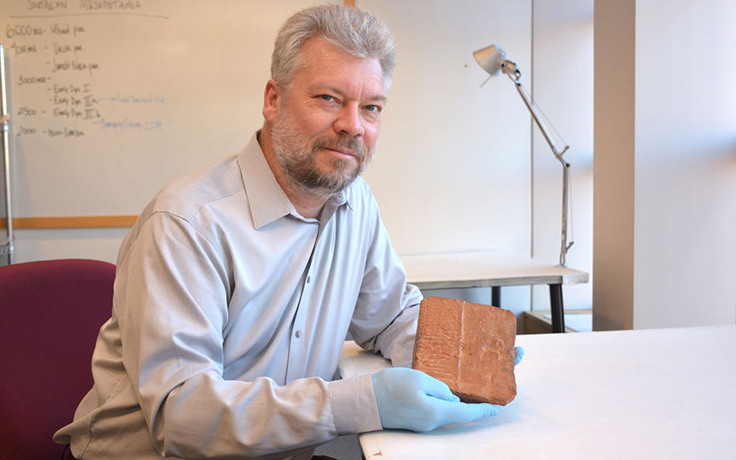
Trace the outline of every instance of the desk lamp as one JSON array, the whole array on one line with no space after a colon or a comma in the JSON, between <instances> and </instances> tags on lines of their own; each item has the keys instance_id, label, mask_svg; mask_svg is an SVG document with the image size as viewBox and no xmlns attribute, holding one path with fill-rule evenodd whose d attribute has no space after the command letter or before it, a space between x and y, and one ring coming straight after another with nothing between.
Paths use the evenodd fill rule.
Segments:
<instances>
[{"instance_id":1,"label":"desk lamp","mask_svg":"<svg viewBox=\"0 0 736 460\"><path fill-rule=\"evenodd\" d=\"M568 245L567 238L568 208L570 183L569 172L570 164L563 159L564 154L569 148L568 144L559 149L541 118L541 113L521 84L521 73L517 66L514 62L505 59L506 53L494 44L473 53L474 58L483 69L490 75L489 79L502 71L513 81L518 92L523 100L533 119L543 134L555 157L563 165L563 190L561 240L560 265L566 268L566 253L572 245L572 240Z\"/></svg>"}]
</instances>

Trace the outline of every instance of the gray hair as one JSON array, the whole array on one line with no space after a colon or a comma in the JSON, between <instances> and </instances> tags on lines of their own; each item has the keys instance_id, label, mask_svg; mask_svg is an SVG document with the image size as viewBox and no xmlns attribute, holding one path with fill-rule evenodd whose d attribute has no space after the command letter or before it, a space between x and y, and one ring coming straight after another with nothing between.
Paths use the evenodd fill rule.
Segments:
<instances>
[{"instance_id":1,"label":"gray hair","mask_svg":"<svg viewBox=\"0 0 736 460\"><path fill-rule=\"evenodd\" d=\"M375 16L359 9L340 5L321 5L300 11L287 20L278 34L272 56L271 75L276 84L288 92L293 76L304 64L301 53L302 45L311 38L321 38L339 47L351 55L360 58L376 58L382 67L385 91L391 86L393 72L396 64L395 49L391 35L385 24Z\"/></svg>"}]
</instances>

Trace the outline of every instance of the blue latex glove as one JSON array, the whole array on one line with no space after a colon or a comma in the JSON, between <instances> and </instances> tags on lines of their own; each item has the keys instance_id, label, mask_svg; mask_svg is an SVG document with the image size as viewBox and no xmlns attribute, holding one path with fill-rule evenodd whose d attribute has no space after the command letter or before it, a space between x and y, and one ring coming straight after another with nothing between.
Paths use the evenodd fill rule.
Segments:
<instances>
[{"instance_id":1,"label":"blue latex glove","mask_svg":"<svg viewBox=\"0 0 736 460\"><path fill-rule=\"evenodd\" d=\"M450 390L446 384L420 371L407 368L388 368L373 375L373 382L382 426L386 429L404 429L419 432L429 431L447 424L468 422L484 417L497 415L499 408L487 403L470 404L462 403Z\"/></svg>"},{"instance_id":2,"label":"blue latex glove","mask_svg":"<svg viewBox=\"0 0 736 460\"><path fill-rule=\"evenodd\" d=\"M518 365L521 361L525 353L525 352L524 348L517 346L515 347L515 351L514 366Z\"/></svg>"}]
</instances>

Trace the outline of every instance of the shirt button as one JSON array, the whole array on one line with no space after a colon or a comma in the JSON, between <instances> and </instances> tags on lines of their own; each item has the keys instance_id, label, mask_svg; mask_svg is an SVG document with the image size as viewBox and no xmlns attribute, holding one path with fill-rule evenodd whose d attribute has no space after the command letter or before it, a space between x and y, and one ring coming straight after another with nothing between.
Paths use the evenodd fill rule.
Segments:
<instances>
[{"instance_id":1,"label":"shirt button","mask_svg":"<svg viewBox=\"0 0 736 460\"><path fill-rule=\"evenodd\" d=\"M297 330L295 333L295 337L298 338L301 336L301 331Z\"/></svg>"},{"instance_id":2,"label":"shirt button","mask_svg":"<svg viewBox=\"0 0 736 460\"><path fill-rule=\"evenodd\" d=\"M310 283L311 281L311 276L308 276L307 279L307 283Z\"/></svg>"}]
</instances>

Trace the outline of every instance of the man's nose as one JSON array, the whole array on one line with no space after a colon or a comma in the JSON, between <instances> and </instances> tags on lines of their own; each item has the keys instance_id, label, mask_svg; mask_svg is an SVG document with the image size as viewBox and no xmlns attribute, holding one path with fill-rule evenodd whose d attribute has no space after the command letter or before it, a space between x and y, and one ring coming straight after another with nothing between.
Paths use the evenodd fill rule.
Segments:
<instances>
[{"instance_id":1,"label":"man's nose","mask_svg":"<svg viewBox=\"0 0 736 460\"><path fill-rule=\"evenodd\" d=\"M360 108L355 104L348 104L341 108L334 123L334 128L337 133L346 135L357 138L364 136L365 129L360 114Z\"/></svg>"}]
</instances>

